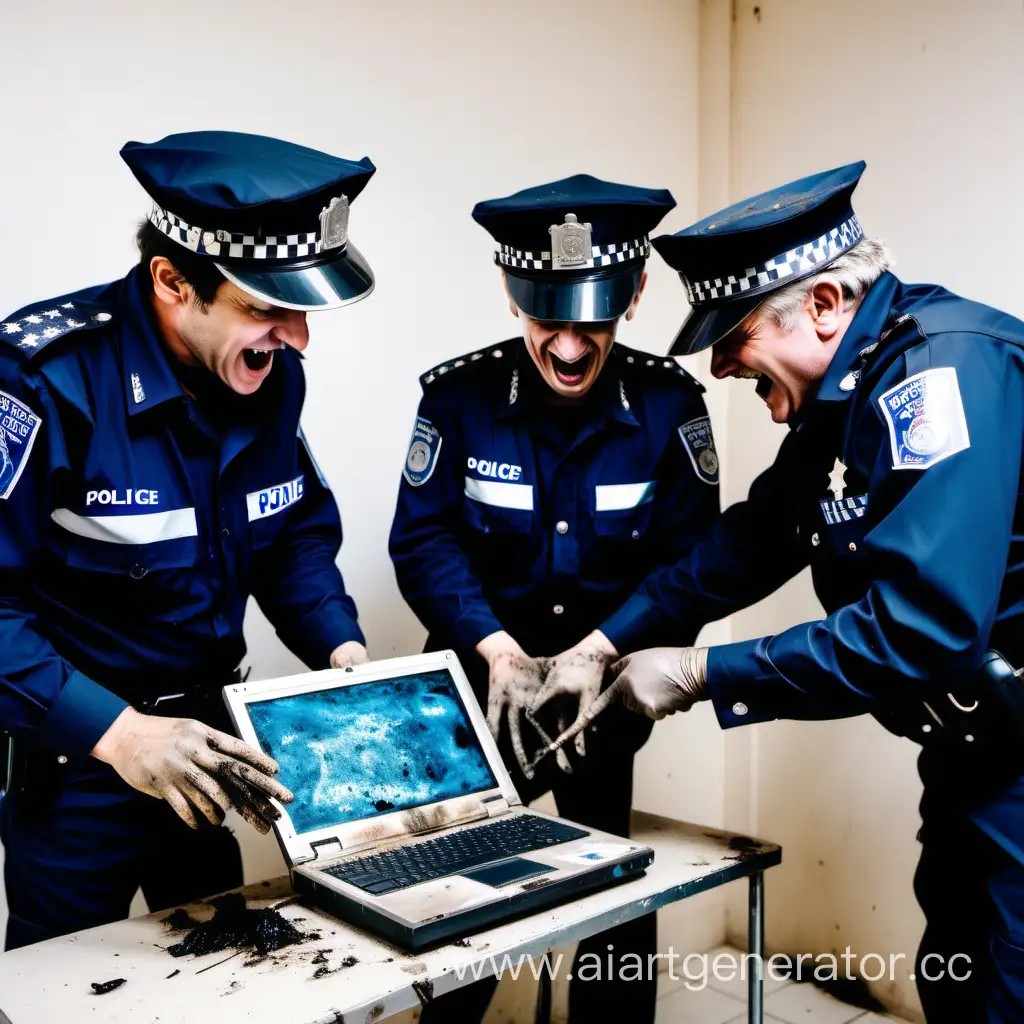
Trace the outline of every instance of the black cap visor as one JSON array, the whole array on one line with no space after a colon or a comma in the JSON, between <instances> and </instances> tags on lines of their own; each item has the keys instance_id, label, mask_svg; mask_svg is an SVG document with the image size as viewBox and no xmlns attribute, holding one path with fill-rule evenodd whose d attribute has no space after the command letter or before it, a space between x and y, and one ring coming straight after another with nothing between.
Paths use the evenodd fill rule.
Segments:
<instances>
[{"instance_id":1,"label":"black cap visor","mask_svg":"<svg viewBox=\"0 0 1024 1024\"><path fill-rule=\"evenodd\" d=\"M326 260L310 261L300 266L274 266L256 268L252 265L261 261L249 260L244 266L240 263L217 263L218 269L232 282L251 295L280 307L305 311L314 311L338 308L368 296L375 286L373 274L363 255L350 243L339 256Z\"/></svg>"},{"instance_id":2,"label":"black cap visor","mask_svg":"<svg viewBox=\"0 0 1024 1024\"><path fill-rule=\"evenodd\" d=\"M670 348L669 355L692 355L712 346L741 324L768 296L764 293L732 300L714 307L699 305L695 307L677 335Z\"/></svg>"},{"instance_id":3,"label":"black cap visor","mask_svg":"<svg viewBox=\"0 0 1024 1024\"><path fill-rule=\"evenodd\" d=\"M581 276L569 276L569 272L552 272L544 275L518 276L505 269L508 290L517 307L529 316L537 320L556 322L598 322L618 319L627 311L638 289L643 271L643 264Z\"/></svg>"}]
</instances>

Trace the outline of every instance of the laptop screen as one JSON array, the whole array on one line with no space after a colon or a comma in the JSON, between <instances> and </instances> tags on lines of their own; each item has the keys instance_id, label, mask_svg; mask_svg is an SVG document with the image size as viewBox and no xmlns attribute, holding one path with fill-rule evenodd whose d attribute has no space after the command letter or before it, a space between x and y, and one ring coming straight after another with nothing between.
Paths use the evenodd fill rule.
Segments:
<instances>
[{"instance_id":1,"label":"laptop screen","mask_svg":"<svg viewBox=\"0 0 1024 1024\"><path fill-rule=\"evenodd\" d=\"M248 703L247 710L262 748L281 765L280 779L296 796L287 809L298 834L498 787L450 674L445 669Z\"/></svg>"}]
</instances>

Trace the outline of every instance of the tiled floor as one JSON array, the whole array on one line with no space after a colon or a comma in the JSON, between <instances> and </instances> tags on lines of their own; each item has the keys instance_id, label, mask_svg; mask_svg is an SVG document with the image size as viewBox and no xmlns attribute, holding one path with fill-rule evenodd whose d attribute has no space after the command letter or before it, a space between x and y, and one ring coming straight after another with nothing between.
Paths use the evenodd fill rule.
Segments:
<instances>
[{"instance_id":1,"label":"tiled floor","mask_svg":"<svg viewBox=\"0 0 1024 1024\"><path fill-rule=\"evenodd\" d=\"M676 980L664 976L660 984L656 1024L747 1024L746 983L738 977L730 981L709 978L706 989L689 988L680 971ZM892 1024L898 1019L867 1012L839 1001L810 984L765 980L765 1024ZM738 958L743 954L724 948L708 953L709 960L719 953L730 952Z\"/></svg>"}]
</instances>

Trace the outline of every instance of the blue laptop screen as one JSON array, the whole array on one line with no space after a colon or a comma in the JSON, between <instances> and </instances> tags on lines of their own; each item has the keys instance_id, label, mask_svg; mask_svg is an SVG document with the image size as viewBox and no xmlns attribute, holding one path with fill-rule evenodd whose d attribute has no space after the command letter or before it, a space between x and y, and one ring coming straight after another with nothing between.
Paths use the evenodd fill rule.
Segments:
<instances>
[{"instance_id":1,"label":"blue laptop screen","mask_svg":"<svg viewBox=\"0 0 1024 1024\"><path fill-rule=\"evenodd\" d=\"M298 834L498 787L452 679L446 669L395 678L248 703L248 711L261 747L281 764L280 780L293 791L296 800L287 808Z\"/></svg>"}]
</instances>

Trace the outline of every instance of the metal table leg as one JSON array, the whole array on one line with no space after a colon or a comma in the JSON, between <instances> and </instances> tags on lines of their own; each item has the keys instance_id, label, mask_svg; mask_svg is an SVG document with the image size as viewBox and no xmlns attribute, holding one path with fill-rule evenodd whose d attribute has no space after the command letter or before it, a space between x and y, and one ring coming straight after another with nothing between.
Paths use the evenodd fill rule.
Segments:
<instances>
[{"instance_id":1,"label":"metal table leg","mask_svg":"<svg viewBox=\"0 0 1024 1024\"><path fill-rule=\"evenodd\" d=\"M763 1024L764 932L764 872L756 872L750 876L749 883L748 938L748 948L750 955L748 981L748 1024Z\"/></svg>"}]
</instances>

